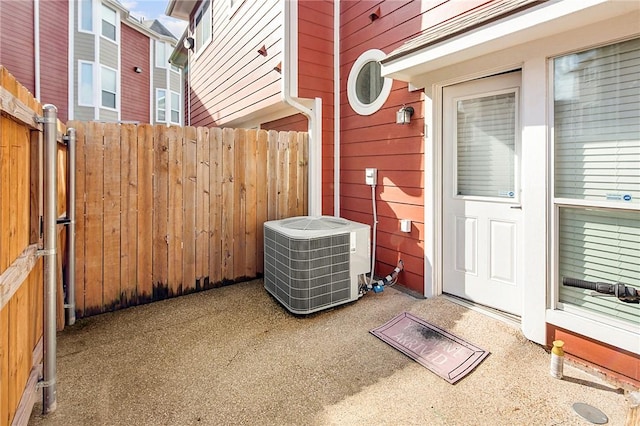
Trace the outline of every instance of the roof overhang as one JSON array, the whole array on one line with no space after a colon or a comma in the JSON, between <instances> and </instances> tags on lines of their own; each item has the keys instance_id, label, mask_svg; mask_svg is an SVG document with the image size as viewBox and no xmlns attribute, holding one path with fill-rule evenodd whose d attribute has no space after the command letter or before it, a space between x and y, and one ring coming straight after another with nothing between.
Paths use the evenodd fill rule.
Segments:
<instances>
[{"instance_id":1,"label":"roof overhang","mask_svg":"<svg viewBox=\"0 0 640 426\"><path fill-rule=\"evenodd\" d=\"M195 7L199 2L199 0L170 0L165 11L165 15L172 17L183 20L188 21L191 13Z\"/></svg>"},{"instance_id":2,"label":"roof overhang","mask_svg":"<svg viewBox=\"0 0 640 426\"><path fill-rule=\"evenodd\" d=\"M184 41L188 34L188 28L185 28L182 35L177 43L174 48L169 58L170 63L177 66L181 68L187 67L188 63L188 50L184 45Z\"/></svg>"},{"instance_id":3,"label":"roof overhang","mask_svg":"<svg viewBox=\"0 0 640 426\"><path fill-rule=\"evenodd\" d=\"M417 37L389 54L382 62L382 76L412 83L419 87L417 77L441 68L559 33L638 10L638 4L634 2L607 0L562 0L537 3L529 8L453 36L445 33L421 45L416 45ZM460 19L465 19L467 15L461 15ZM411 48L406 47L413 42Z\"/></svg>"}]
</instances>

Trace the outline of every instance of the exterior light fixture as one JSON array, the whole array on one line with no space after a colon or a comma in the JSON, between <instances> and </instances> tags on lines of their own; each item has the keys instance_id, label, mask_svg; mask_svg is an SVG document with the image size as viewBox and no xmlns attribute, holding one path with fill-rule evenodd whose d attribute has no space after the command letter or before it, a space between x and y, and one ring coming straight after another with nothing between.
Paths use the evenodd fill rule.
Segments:
<instances>
[{"instance_id":1,"label":"exterior light fixture","mask_svg":"<svg viewBox=\"0 0 640 426\"><path fill-rule=\"evenodd\" d=\"M396 123L399 124L409 124L410 122L411 117L414 113L414 108L410 106L404 106L404 105L397 111L396 116Z\"/></svg>"},{"instance_id":2,"label":"exterior light fixture","mask_svg":"<svg viewBox=\"0 0 640 426\"><path fill-rule=\"evenodd\" d=\"M134 67L134 72L138 73L138 74L142 73L142 68L140 67L136 67L138 66Z\"/></svg>"},{"instance_id":3,"label":"exterior light fixture","mask_svg":"<svg viewBox=\"0 0 640 426\"><path fill-rule=\"evenodd\" d=\"M189 36L190 37L186 37L183 41L183 44L184 48L188 50L192 50L194 46L195 42L194 38Z\"/></svg>"}]
</instances>

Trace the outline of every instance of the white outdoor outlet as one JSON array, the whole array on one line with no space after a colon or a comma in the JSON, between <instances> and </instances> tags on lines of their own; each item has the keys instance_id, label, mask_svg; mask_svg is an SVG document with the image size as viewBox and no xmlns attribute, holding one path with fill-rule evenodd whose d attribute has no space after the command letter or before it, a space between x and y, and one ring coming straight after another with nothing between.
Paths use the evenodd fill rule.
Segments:
<instances>
[{"instance_id":1,"label":"white outdoor outlet","mask_svg":"<svg viewBox=\"0 0 640 426\"><path fill-rule=\"evenodd\" d=\"M375 168L366 168L365 171L365 183L368 185L376 185L377 183L377 169Z\"/></svg>"}]
</instances>

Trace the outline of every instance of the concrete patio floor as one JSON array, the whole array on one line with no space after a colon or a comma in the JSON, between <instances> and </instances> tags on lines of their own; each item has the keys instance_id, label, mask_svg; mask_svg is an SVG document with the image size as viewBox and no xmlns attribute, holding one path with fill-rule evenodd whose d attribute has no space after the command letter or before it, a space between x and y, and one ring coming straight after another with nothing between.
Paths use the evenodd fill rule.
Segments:
<instances>
[{"instance_id":1,"label":"concrete patio floor","mask_svg":"<svg viewBox=\"0 0 640 426\"><path fill-rule=\"evenodd\" d=\"M261 279L85 319L58 334L58 407L56 412L43 418L40 403L35 405L29 425L386 425L589 425L572 410L574 401L594 405L608 415L610 425L624 425L628 404L623 390L607 384L595 376L565 363L565 380L557 380L549 376L549 355L543 348L527 340L516 327L443 299L417 299L392 287L379 294L367 294L357 302L304 317L294 317L265 292ZM465 378L453 386L370 334L369 330L380 325L406 310L491 352L488 358Z\"/></svg>"}]
</instances>

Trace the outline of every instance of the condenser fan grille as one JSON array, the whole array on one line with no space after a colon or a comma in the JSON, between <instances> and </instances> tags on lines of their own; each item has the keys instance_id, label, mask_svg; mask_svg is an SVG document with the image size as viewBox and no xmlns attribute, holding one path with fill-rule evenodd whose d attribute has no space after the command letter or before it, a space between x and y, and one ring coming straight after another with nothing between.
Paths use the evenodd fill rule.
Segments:
<instances>
[{"instance_id":1,"label":"condenser fan grille","mask_svg":"<svg viewBox=\"0 0 640 426\"><path fill-rule=\"evenodd\" d=\"M264 242L265 248L264 283L267 290L292 312L299 313L306 313L349 301L351 297L350 262L350 233L344 233L312 238L293 238L265 226ZM303 220L295 223L302 224ZM315 223L311 221L307 225Z\"/></svg>"}]
</instances>

